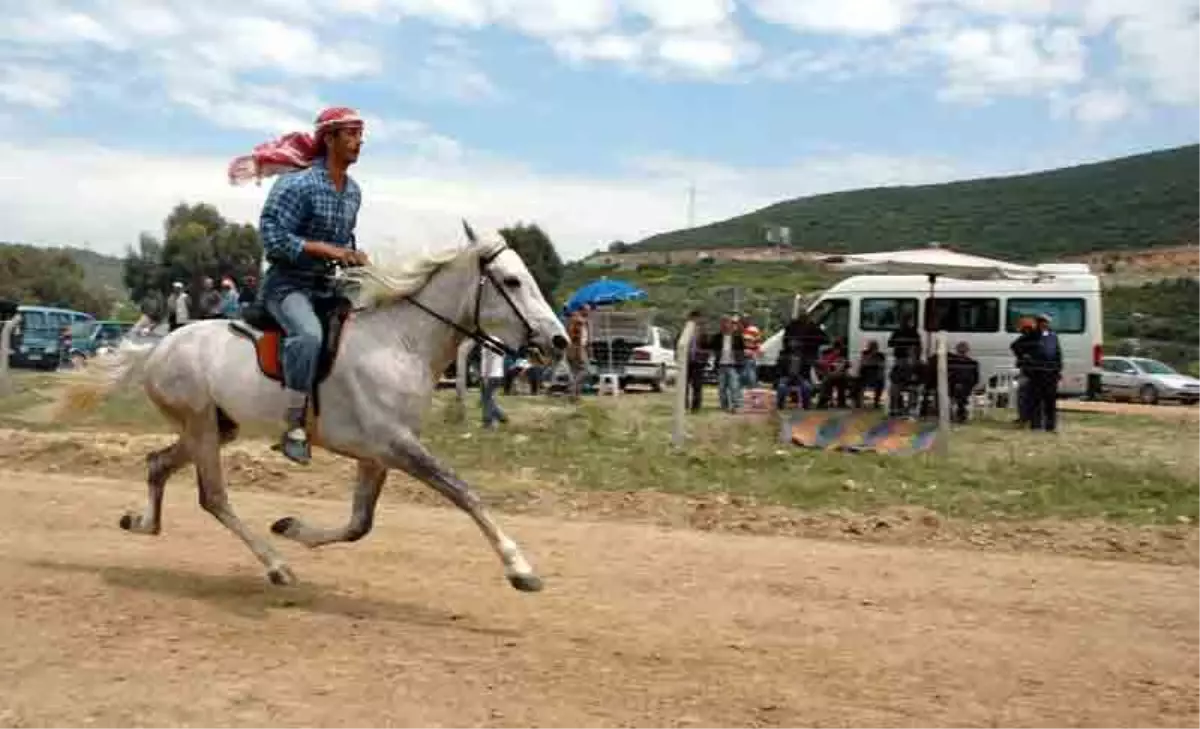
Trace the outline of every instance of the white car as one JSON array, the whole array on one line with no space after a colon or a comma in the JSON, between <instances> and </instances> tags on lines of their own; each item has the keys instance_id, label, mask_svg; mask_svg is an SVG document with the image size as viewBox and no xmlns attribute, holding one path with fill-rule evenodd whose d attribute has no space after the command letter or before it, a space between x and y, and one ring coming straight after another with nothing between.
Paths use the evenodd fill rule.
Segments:
<instances>
[{"instance_id":1,"label":"white car","mask_svg":"<svg viewBox=\"0 0 1200 729\"><path fill-rule=\"evenodd\" d=\"M663 327L652 326L650 330L649 343L633 348L624 364L620 376L622 387L634 383L650 385L655 391L660 391L665 384L674 383L678 374L674 346L674 336Z\"/></svg>"},{"instance_id":2,"label":"white car","mask_svg":"<svg viewBox=\"0 0 1200 729\"><path fill-rule=\"evenodd\" d=\"M1195 404L1200 401L1200 382L1197 378L1182 374L1158 360L1140 357L1107 356L1101 360L1103 393L1116 399L1136 399L1146 404L1155 404L1163 400L1177 400L1186 404Z\"/></svg>"}]
</instances>

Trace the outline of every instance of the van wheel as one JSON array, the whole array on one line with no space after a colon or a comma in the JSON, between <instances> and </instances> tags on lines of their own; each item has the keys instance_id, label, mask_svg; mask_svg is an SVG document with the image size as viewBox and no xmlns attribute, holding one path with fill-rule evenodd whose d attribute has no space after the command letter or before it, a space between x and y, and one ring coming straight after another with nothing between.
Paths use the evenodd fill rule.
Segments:
<instances>
[{"instance_id":1,"label":"van wheel","mask_svg":"<svg viewBox=\"0 0 1200 729\"><path fill-rule=\"evenodd\" d=\"M652 391L658 393L662 391L666 378L666 369L665 365L660 365L656 378L651 384Z\"/></svg>"},{"instance_id":2,"label":"van wheel","mask_svg":"<svg viewBox=\"0 0 1200 729\"><path fill-rule=\"evenodd\" d=\"M1144 385L1139 392L1139 399L1143 404L1154 405L1158 403L1158 394L1156 388L1151 385Z\"/></svg>"},{"instance_id":3,"label":"van wheel","mask_svg":"<svg viewBox=\"0 0 1200 729\"><path fill-rule=\"evenodd\" d=\"M70 359L72 367L76 369L80 369L86 366L87 362L87 358L81 353L76 352L71 355Z\"/></svg>"}]
</instances>

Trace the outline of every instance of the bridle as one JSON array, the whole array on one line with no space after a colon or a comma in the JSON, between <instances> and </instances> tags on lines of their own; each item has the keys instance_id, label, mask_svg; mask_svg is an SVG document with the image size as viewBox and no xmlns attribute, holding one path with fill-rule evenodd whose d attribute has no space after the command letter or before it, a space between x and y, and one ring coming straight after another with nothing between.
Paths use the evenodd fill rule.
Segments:
<instances>
[{"instance_id":1,"label":"bridle","mask_svg":"<svg viewBox=\"0 0 1200 729\"><path fill-rule=\"evenodd\" d=\"M519 357L522 350L528 349L533 336L534 330L527 318L514 301L504 286L495 279L490 267L497 257L509 249L506 244L487 256L480 256L478 262L479 273L476 288L472 327L468 329L457 322L425 305L416 298L420 291L404 298L422 311L479 344L499 354L512 357ZM500 294L525 329L525 346L514 349L498 338L485 331L480 320L481 304L485 288L488 283Z\"/></svg>"}]
</instances>

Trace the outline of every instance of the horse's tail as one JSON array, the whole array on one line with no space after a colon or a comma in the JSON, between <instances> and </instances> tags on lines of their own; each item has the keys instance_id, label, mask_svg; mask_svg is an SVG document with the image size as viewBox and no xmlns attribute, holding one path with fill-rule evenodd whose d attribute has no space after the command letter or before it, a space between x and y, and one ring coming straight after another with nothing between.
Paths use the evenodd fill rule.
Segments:
<instances>
[{"instance_id":1,"label":"horse's tail","mask_svg":"<svg viewBox=\"0 0 1200 729\"><path fill-rule=\"evenodd\" d=\"M67 413L78 415L89 413L118 391L124 391L141 383L148 359L158 344L136 344L124 339L115 352L90 359L83 369L70 375L71 382L67 387L62 406Z\"/></svg>"}]
</instances>

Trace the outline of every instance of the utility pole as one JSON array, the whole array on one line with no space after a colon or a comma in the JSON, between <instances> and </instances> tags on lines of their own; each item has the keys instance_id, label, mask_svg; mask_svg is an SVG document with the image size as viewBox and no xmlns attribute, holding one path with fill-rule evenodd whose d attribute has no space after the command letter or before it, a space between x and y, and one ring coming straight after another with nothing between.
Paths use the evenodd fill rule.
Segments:
<instances>
[{"instance_id":1,"label":"utility pole","mask_svg":"<svg viewBox=\"0 0 1200 729\"><path fill-rule=\"evenodd\" d=\"M696 190L694 182L689 185L688 190L687 224L689 229L695 227L695 202Z\"/></svg>"}]
</instances>

